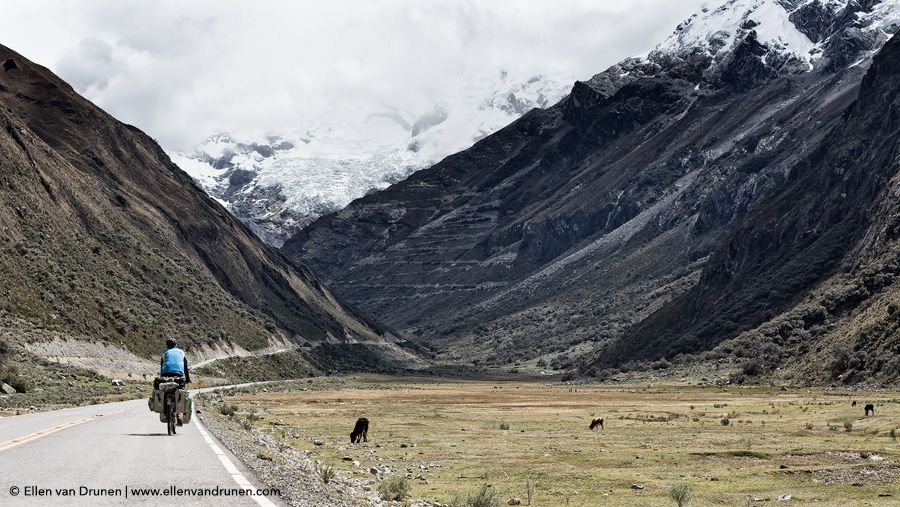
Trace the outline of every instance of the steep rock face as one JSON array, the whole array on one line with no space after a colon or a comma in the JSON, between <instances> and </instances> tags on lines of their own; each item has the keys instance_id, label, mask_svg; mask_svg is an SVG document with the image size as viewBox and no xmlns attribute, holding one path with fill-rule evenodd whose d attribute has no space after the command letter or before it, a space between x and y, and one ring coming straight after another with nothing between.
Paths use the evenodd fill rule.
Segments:
<instances>
[{"instance_id":1,"label":"steep rock face","mask_svg":"<svg viewBox=\"0 0 900 507\"><path fill-rule=\"evenodd\" d=\"M0 251L0 332L6 340L70 338L111 343L145 356L155 355L164 337L175 336L188 346L237 346L252 350L287 341L312 347L325 342L361 341L386 350L395 348L381 337L377 328L357 317L307 270L259 241L220 205L203 193L184 172L178 169L154 141L134 127L122 124L81 97L55 75L5 47L0 47L0 61L6 62L0 76Z\"/></svg>"},{"instance_id":2,"label":"steep rock face","mask_svg":"<svg viewBox=\"0 0 900 507\"><path fill-rule=\"evenodd\" d=\"M760 351L766 344L775 364L780 363L778 354L817 353L832 375L855 381L877 378L896 379L900 365L900 242L900 87L900 38L894 37L876 58L861 87L857 101L847 112L845 121L821 143L821 147L793 168L788 183L745 219L707 265L697 286L634 328L599 359L602 364L616 364L624 358L652 358L705 349L751 328L738 342L754 341ZM823 369L810 367L808 361L799 371L821 377Z\"/></svg>"},{"instance_id":3,"label":"steep rock face","mask_svg":"<svg viewBox=\"0 0 900 507\"><path fill-rule=\"evenodd\" d=\"M577 356L591 357L597 347L620 340L630 328L695 286L708 259L759 204L784 186L793 166L812 154L850 105L873 54L897 28L898 3L817 1L733 0L689 19L649 55L626 60L585 82L576 83L568 97L553 107L534 111L475 146L378 193L361 198L339 212L323 217L285 244L283 252L309 263L354 304L434 346L448 358L463 360L479 357L498 363L522 361L549 354L557 366L570 366ZM873 41L873 46L842 45L834 42L855 29ZM805 20L803 31L791 22L792 16L815 2L821 15ZM835 65L838 55L851 65Z\"/></svg>"}]
</instances>

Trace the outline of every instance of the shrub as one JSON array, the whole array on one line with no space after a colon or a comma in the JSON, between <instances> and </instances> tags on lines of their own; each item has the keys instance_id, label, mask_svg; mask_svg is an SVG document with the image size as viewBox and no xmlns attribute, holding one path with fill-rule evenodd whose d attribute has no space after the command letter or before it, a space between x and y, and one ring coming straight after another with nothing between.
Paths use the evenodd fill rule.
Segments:
<instances>
[{"instance_id":1,"label":"shrub","mask_svg":"<svg viewBox=\"0 0 900 507\"><path fill-rule=\"evenodd\" d=\"M23 393L27 392L31 389L31 385L20 375L17 366L8 364L9 359L12 355L12 350L6 342L0 342L0 381L9 385L15 389L19 393Z\"/></svg>"},{"instance_id":2,"label":"shrub","mask_svg":"<svg viewBox=\"0 0 900 507\"><path fill-rule=\"evenodd\" d=\"M889 433L889 435L892 440L896 440L896 428L892 428Z\"/></svg>"},{"instance_id":3,"label":"shrub","mask_svg":"<svg viewBox=\"0 0 900 507\"><path fill-rule=\"evenodd\" d=\"M853 427L853 423L850 421L845 421L843 424L844 428L846 432L851 432Z\"/></svg>"},{"instance_id":4,"label":"shrub","mask_svg":"<svg viewBox=\"0 0 900 507\"><path fill-rule=\"evenodd\" d=\"M1 380L6 383L12 387L19 393L24 393L28 392L31 388L30 383L23 378L18 374L14 368L9 368L10 373L9 373Z\"/></svg>"},{"instance_id":5,"label":"shrub","mask_svg":"<svg viewBox=\"0 0 900 507\"><path fill-rule=\"evenodd\" d=\"M652 363L652 368L655 370L667 369L671 367L672 366L670 362L665 358L661 358L661 359Z\"/></svg>"},{"instance_id":6,"label":"shrub","mask_svg":"<svg viewBox=\"0 0 900 507\"><path fill-rule=\"evenodd\" d=\"M745 375L750 376L755 376L759 375L763 373L765 368L764 362L759 357L755 357L750 359L743 363L742 367L742 371Z\"/></svg>"},{"instance_id":7,"label":"shrub","mask_svg":"<svg viewBox=\"0 0 900 507\"><path fill-rule=\"evenodd\" d=\"M677 485L673 485L669 490L668 493L670 497L679 507L683 507L689 503L692 498L693 494L692 488L686 484L681 484Z\"/></svg>"},{"instance_id":8,"label":"shrub","mask_svg":"<svg viewBox=\"0 0 900 507\"><path fill-rule=\"evenodd\" d=\"M720 424L723 426L729 426L730 424L730 419L727 417L725 417L720 420Z\"/></svg>"},{"instance_id":9,"label":"shrub","mask_svg":"<svg viewBox=\"0 0 900 507\"><path fill-rule=\"evenodd\" d=\"M525 478L525 489L526 493L527 505L531 505L534 493L535 488L534 483L530 478Z\"/></svg>"},{"instance_id":10,"label":"shrub","mask_svg":"<svg viewBox=\"0 0 900 507\"><path fill-rule=\"evenodd\" d=\"M225 416L232 417L237 412L238 408L236 405L229 405L223 403L219 408L220 414Z\"/></svg>"},{"instance_id":11,"label":"shrub","mask_svg":"<svg viewBox=\"0 0 900 507\"><path fill-rule=\"evenodd\" d=\"M805 425L805 428L808 430L812 430L813 428L813 424L809 422L808 421Z\"/></svg>"},{"instance_id":12,"label":"shrub","mask_svg":"<svg viewBox=\"0 0 900 507\"><path fill-rule=\"evenodd\" d=\"M402 500L410 495L411 488L407 479L405 476L390 476L382 480L378 488L378 492L381 499L387 501Z\"/></svg>"},{"instance_id":13,"label":"shrub","mask_svg":"<svg viewBox=\"0 0 900 507\"><path fill-rule=\"evenodd\" d=\"M510 429L510 425L506 422L501 422L499 425L499 429L502 430L508 430Z\"/></svg>"},{"instance_id":14,"label":"shrub","mask_svg":"<svg viewBox=\"0 0 900 507\"><path fill-rule=\"evenodd\" d=\"M479 490L472 492L467 495L463 496L457 494L452 497L450 504L451 507L496 507L500 506L500 502L499 493L494 490L490 485L483 485Z\"/></svg>"},{"instance_id":15,"label":"shrub","mask_svg":"<svg viewBox=\"0 0 900 507\"><path fill-rule=\"evenodd\" d=\"M320 462L315 463L315 470L317 474L324 484L328 484L336 475L336 470L332 465L328 465Z\"/></svg>"},{"instance_id":16,"label":"shrub","mask_svg":"<svg viewBox=\"0 0 900 507\"><path fill-rule=\"evenodd\" d=\"M833 379L836 378L848 369L850 361L850 355L848 351L844 350L838 350L834 352L829 369Z\"/></svg>"}]
</instances>

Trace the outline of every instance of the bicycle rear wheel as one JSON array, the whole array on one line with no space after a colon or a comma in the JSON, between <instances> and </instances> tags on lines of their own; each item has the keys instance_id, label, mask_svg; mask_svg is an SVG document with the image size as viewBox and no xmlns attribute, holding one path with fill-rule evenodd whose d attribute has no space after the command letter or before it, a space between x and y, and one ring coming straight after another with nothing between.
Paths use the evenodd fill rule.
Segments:
<instances>
[{"instance_id":1,"label":"bicycle rear wheel","mask_svg":"<svg viewBox=\"0 0 900 507\"><path fill-rule=\"evenodd\" d=\"M174 401L171 397L167 397L166 415L167 419L168 434L173 436L176 432L176 422L175 405Z\"/></svg>"}]
</instances>

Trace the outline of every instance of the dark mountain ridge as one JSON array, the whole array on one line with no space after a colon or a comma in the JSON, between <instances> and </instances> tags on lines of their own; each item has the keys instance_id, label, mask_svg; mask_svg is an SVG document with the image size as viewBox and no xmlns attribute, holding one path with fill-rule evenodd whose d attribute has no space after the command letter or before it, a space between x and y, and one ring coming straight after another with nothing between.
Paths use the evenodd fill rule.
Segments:
<instances>
[{"instance_id":1,"label":"dark mountain ridge","mask_svg":"<svg viewBox=\"0 0 900 507\"><path fill-rule=\"evenodd\" d=\"M132 126L122 124L86 100L56 76L6 47L0 47L0 126L0 282L0 335L12 343L65 339L106 342L145 357L155 356L164 337L175 336L186 346L226 349L239 346L251 351L276 345L301 344L315 357L315 348L324 343L358 342L371 345L371 353L413 359L382 336L381 328L360 318L328 290L309 270L263 244L224 208L203 193L151 138Z\"/></svg>"},{"instance_id":2,"label":"dark mountain ridge","mask_svg":"<svg viewBox=\"0 0 900 507\"><path fill-rule=\"evenodd\" d=\"M659 350L628 331L699 284L706 264L760 204L787 185L794 166L814 155L854 101L872 57L897 28L894 2L810 2L733 0L684 22L666 42L645 57L629 59L584 82L576 83L570 95L554 107L534 111L471 148L378 193L359 199L342 211L323 217L285 244L283 252L309 263L346 299L432 347L449 360L523 364L541 357L564 369L596 356L598 350L624 351L599 364L620 363L638 357L660 357ZM784 17L786 32L772 35L772 12ZM766 308L774 315L791 305L788 297ZM714 344L709 340L692 342L696 353Z\"/></svg>"},{"instance_id":3,"label":"dark mountain ridge","mask_svg":"<svg viewBox=\"0 0 900 507\"><path fill-rule=\"evenodd\" d=\"M791 351L833 353L832 372L848 380L861 380L869 376L896 377L900 362L900 312L896 312L900 269L900 203L897 190L900 165L900 92L900 38L894 37L881 51L863 81L857 101L847 110L846 118L811 155L794 167L785 186L748 216L708 263L697 286L635 327L598 360L603 364L617 364L624 358L651 358L711 348L724 338L758 326L788 309L795 309L747 338ZM848 349L860 358L853 367L841 364ZM853 322L866 312L875 313L857 322Z\"/></svg>"}]
</instances>

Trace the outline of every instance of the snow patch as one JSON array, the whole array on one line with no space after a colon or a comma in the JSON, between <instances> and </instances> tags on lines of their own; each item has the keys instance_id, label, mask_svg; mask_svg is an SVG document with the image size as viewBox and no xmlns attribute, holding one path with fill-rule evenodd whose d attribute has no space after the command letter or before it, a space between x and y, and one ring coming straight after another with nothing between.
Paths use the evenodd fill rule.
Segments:
<instances>
[{"instance_id":1,"label":"snow patch","mask_svg":"<svg viewBox=\"0 0 900 507\"><path fill-rule=\"evenodd\" d=\"M808 59L812 50L816 45L805 35L796 28L789 18L790 14L778 0L731 0L715 10L709 10L693 16L685 22L655 50L666 53L677 53L689 48L698 47L707 47L713 55L732 49L740 35L751 30L756 31L759 42Z\"/></svg>"},{"instance_id":2,"label":"snow patch","mask_svg":"<svg viewBox=\"0 0 900 507\"><path fill-rule=\"evenodd\" d=\"M869 31L879 31L889 36L900 31L900 0L883 0L875 6L870 13L860 13L859 20Z\"/></svg>"}]
</instances>

